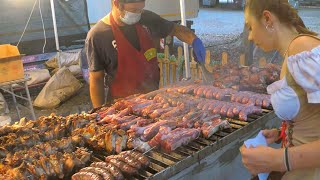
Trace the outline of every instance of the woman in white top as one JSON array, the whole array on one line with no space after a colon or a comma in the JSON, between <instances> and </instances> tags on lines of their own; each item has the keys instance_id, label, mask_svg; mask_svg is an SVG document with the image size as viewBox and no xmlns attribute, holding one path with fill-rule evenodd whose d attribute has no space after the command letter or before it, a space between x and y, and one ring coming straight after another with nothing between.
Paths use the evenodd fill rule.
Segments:
<instances>
[{"instance_id":1,"label":"woman in white top","mask_svg":"<svg viewBox=\"0 0 320 180\"><path fill-rule=\"evenodd\" d=\"M280 80L270 85L267 90L271 97L272 104L276 114L282 121L282 130L281 134L282 144L282 149L276 149L269 147L259 147L255 148L242 146L240 149L243 163L250 172L255 175L259 173L276 171L285 173L282 179L320 179L320 40L316 37L316 33L308 30L294 8L289 5L287 0L248 0L245 9L245 18L246 24L249 29L249 40L252 40L259 47L265 51L278 50L285 58L281 73ZM279 131L275 129L270 130L264 130L263 133L269 144L273 143L279 139Z\"/></svg>"}]
</instances>

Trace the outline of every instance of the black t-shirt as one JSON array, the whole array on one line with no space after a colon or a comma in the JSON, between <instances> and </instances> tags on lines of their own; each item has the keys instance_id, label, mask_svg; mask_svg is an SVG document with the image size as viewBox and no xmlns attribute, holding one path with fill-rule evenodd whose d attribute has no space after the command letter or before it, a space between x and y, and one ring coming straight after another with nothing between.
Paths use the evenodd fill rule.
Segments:
<instances>
[{"instance_id":1,"label":"black t-shirt","mask_svg":"<svg viewBox=\"0 0 320 180\"><path fill-rule=\"evenodd\" d=\"M85 45L85 51L88 64L89 71L99 71L104 70L106 74L107 80L107 84L115 76L117 68L117 64L118 56L116 48L116 44L114 36L112 30L112 26L108 25L101 21L99 21L88 33ZM145 26L151 33L152 37L163 38L167 36L173 31L174 23L166 20L162 18L158 15L150 11L145 10L142 14L139 23ZM128 25L120 27L120 28L123 33L130 43L138 50L140 49L139 39L134 25Z\"/></svg>"}]
</instances>

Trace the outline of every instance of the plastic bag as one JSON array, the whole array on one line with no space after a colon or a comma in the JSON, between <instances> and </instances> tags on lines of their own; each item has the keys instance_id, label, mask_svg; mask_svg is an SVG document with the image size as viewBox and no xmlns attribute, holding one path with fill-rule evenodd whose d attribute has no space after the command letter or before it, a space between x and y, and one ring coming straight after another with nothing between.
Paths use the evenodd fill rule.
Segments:
<instances>
[{"instance_id":1,"label":"plastic bag","mask_svg":"<svg viewBox=\"0 0 320 180\"><path fill-rule=\"evenodd\" d=\"M53 57L53 58L49 60L45 63L48 67L53 68L59 68L59 63L61 68L62 67L66 66L68 67L73 65L77 65L80 63L81 51L82 50L71 50L73 51L61 52L57 53L57 55ZM59 56L59 60L58 62L58 58Z\"/></svg>"},{"instance_id":2,"label":"plastic bag","mask_svg":"<svg viewBox=\"0 0 320 180\"><path fill-rule=\"evenodd\" d=\"M34 106L47 109L52 108L59 106L59 104L65 101L73 95L77 93L77 92L82 86L82 85L79 80L76 79L72 74L68 68L64 67L63 67L49 80L39 94L34 102Z\"/></svg>"},{"instance_id":3,"label":"plastic bag","mask_svg":"<svg viewBox=\"0 0 320 180\"><path fill-rule=\"evenodd\" d=\"M8 105L7 104L5 100L3 95L0 93L0 116L5 114L9 113Z\"/></svg>"},{"instance_id":4,"label":"plastic bag","mask_svg":"<svg viewBox=\"0 0 320 180\"><path fill-rule=\"evenodd\" d=\"M27 80L27 85L31 85L36 84L43 82L44 82L50 79L51 76L50 75L49 71L46 69L35 69L37 70L27 71L26 70L25 74L32 79L28 81Z\"/></svg>"}]
</instances>

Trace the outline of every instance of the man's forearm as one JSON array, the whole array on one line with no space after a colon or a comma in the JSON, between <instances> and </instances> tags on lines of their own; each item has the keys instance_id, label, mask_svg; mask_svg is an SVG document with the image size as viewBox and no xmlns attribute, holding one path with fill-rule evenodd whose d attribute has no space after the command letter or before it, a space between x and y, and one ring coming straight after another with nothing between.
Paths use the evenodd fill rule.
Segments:
<instances>
[{"instance_id":1,"label":"man's forearm","mask_svg":"<svg viewBox=\"0 0 320 180\"><path fill-rule=\"evenodd\" d=\"M97 81L90 81L90 95L92 103L94 108L101 107L105 102L105 92L103 80L101 81L103 82Z\"/></svg>"},{"instance_id":2,"label":"man's forearm","mask_svg":"<svg viewBox=\"0 0 320 180\"><path fill-rule=\"evenodd\" d=\"M288 149L289 159L289 163L291 167L292 170L298 169L315 168L320 168L320 140L317 140L317 141L309 143L299 146L293 147Z\"/></svg>"},{"instance_id":3,"label":"man's forearm","mask_svg":"<svg viewBox=\"0 0 320 180\"><path fill-rule=\"evenodd\" d=\"M191 45L193 41L196 37L196 36L193 31L186 27L181 25L175 24L175 25L171 34L171 35L175 36L180 40L190 45Z\"/></svg>"}]
</instances>

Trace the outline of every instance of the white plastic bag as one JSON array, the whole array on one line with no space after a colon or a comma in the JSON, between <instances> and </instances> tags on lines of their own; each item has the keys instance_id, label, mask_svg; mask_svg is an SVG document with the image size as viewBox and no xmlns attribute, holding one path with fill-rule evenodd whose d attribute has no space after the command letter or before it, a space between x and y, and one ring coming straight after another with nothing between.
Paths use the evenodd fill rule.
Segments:
<instances>
[{"instance_id":1,"label":"white plastic bag","mask_svg":"<svg viewBox=\"0 0 320 180\"><path fill-rule=\"evenodd\" d=\"M50 79L51 76L50 75L49 70L45 69L37 69L35 70L29 71L25 71L25 74L28 74L26 75L32 79L28 81L27 80L27 85L31 85L36 84L43 82L44 82Z\"/></svg>"},{"instance_id":2,"label":"white plastic bag","mask_svg":"<svg viewBox=\"0 0 320 180\"><path fill-rule=\"evenodd\" d=\"M70 51L62 52L57 53L57 55L52 58L45 63L48 67L53 68L57 68L66 66L67 67L74 65L78 65L80 62L81 53L81 49L79 49Z\"/></svg>"},{"instance_id":3,"label":"white plastic bag","mask_svg":"<svg viewBox=\"0 0 320 180\"><path fill-rule=\"evenodd\" d=\"M45 109L53 108L57 107L62 102L66 100L76 93L82 86L82 85L79 80L76 79L72 74L68 68L64 67L59 70L55 74L46 84L39 94L34 102L34 106L41 108L47 108Z\"/></svg>"},{"instance_id":4,"label":"white plastic bag","mask_svg":"<svg viewBox=\"0 0 320 180\"><path fill-rule=\"evenodd\" d=\"M0 116L5 114L9 113L8 105L7 104L2 94L0 92Z\"/></svg>"},{"instance_id":5,"label":"white plastic bag","mask_svg":"<svg viewBox=\"0 0 320 180\"><path fill-rule=\"evenodd\" d=\"M81 69L79 65L73 65L68 67L67 67L71 72L74 76L81 74ZM51 71L51 75L54 75L58 70L59 72L59 68L57 68Z\"/></svg>"},{"instance_id":6,"label":"white plastic bag","mask_svg":"<svg viewBox=\"0 0 320 180\"><path fill-rule=\"evenodd\" d=\"M81 69L79 65L71 65L73 66L69 66L68 68L71 72L73 75L77 75L81 74Z\"/></svg>"}]
</instances>

